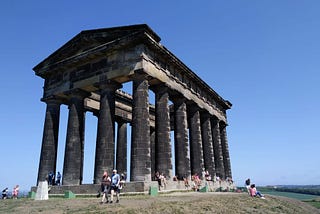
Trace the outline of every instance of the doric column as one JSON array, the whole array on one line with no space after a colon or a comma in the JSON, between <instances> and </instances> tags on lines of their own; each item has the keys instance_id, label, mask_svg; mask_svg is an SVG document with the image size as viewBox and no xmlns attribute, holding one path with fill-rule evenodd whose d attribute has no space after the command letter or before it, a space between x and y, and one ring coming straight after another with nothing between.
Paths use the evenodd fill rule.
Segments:
<instances>
[{"instance_id":1,"label":"doric column","mask_svg":"<svg viewBox=\"0 0 320 214\"><path fill-rule=\"evenodd\" d=\"M119 173L126 173L127 175L127 122L121 120L119 121L118 122L117 141L116 163L116 167Z\"/></svg>"},{"instance_id":2,"label":"doric column","mask_svg":"<svg viewBox=\"0 0 320 214\"><path fill-rule=\"evenodd\" d=\"M151 172L152 180L154 180L154 174L156 170L156 160L155 149L156 151L155 146L155 137L156 133L154 128L150 127L150 145L151 161Z\"/></svg>"},{"instance_id":3,"label":"doric column","mask_svg":"<svg viewBox=\"0 0 320 214\"><path fill-rule=\"evenodd\" d=\"M201 176L202 168L204 167L203 158L203 153L202 142L201 131L200 116L199 107L194 104L188 106L188 110L189 130L190 150L191 169L191 173L193 174L197 173L200 177Z\"/></svg>"},{"instance_id":4,"label":"doric column","mask_svg":"<svg viewBox=\"0 0 320 214\"><path fill-rule=\"evenodd\" d=\"M191 175L190 166L189 152L187 118L187 110L185 100L184 98L175 98L173 99L174 105L174 111L175 115L174 122L174 127L175 149L175 167L176 175L178 179L182 179L184 177L189 179Z\"/></svg>"},{"instance_id":5,"label":"doric column","mask_svg":"<svg viewBox=\"0 0 320 214\"><path fill-rule=\"evenodd\" d=\"M119 83L108 80L104 82L99 83L100 93L100 107L98 119L97 135L96 148L95 162L94 175L94 183L100 183L104 170L111 174L114 167L115 143L115 91L122 86Z\"/></svg>"},{"instance_id":6,"label":"doric column","mask_svg":"<svg viewBox=\"0 0 320 214\"><path fill-rule=\"evenodd\" d=\"M204 167L213 177L216 173L215 164L213 147L212 132L211 125L210 116L208 112L202 112L201 115L201 127L202 133L203 149L204 163Z\"/></svg>"},{"instance_id":7,"label":"doric column","mask_svg":"<svg viewBox=\"0 0 320 214\"><path fill-rule=\"evenodd\" d=\"M226 129L226 124L224 123L220 123L220 128L221 142L223 158L224 166L225 175L226 179L227 177L232 178L231 167L229 151L227 138Z\"/></svg>"},{"instance_id":8,"label":"doric column","mask_svg":"<svg viewBox=\"0 0 320 214\"><path fill-rule=\"evenodd\" d=\"M47 103L46 112L44 126L43 134L41 151L40 158L38 173L37 184L41 181L45 181L47 174L52 171L54 174L56 170L57 151L58 141L59 124L60 110L60 102L54 97L49 98L41 100Z\"/></svg>"},{"instance_id":9,"label":"doric column","mask_svg":"<svg viewBox=\"0 0 320 214\"><path fill-rule=\"evenodd\" d=\"M69 94L71 97L69 101L69 112L67 130L66 145L65 149L64 164L62 182L63 185L79 185L82 183L83 173L83 162L84 156L83 158L84 144L84 124L85 118L84 105L83 98L89 95L86 92L78 90L74 90Z\"/></svg>"},{"instance_id":10,"label":"doric column","mask_svg":"<svg viewBox=\"0 0 320 214\"><path fill-rule=\"evenodd\" d=\"M153 88L155 95L155 127L156 131L155 136L156 134L155 142L156 168L155 170L161 173L164 173L168 178L172 178L172 155L171 151L170 128L170 116L169 101L169 97L168 88L164 85L158 85Z\"/></svg>"},{"instance_id":11,"label":"doric column","mask_svg":"<svg viewBox=\"0 0 320 214\"><path fill-rule=\"evenodd\" d=\"M217 118L213 117L211 119L212 132L213 140L214 154L216 171L216 175L220 177L221 179L225 179L225 173L224 169L223 156L221 144L220 132L219 121Z\"/></svg>"},{"instance_id":12,"label":"doric column","mask_svg":"<svg viewBox=\"0 0 320 214\"><path fill-rule=\"evenodd\" d=\"M141 73L136 73L133 77L133 102L132 115L131 154L131 160L130 181L151 181L151 165L150 142L150 129L149 106L149 85L145 74Z\"/></svg>"}]
</instances>

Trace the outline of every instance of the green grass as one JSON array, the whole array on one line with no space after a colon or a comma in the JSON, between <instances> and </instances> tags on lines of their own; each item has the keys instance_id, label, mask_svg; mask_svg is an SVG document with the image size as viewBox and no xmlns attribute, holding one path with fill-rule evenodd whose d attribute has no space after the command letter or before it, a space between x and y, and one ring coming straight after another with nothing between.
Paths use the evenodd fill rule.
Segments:
<instances>
[{"instance_id":1,"label":"green grass","mask_svg":"<svg viewBox=\"0 0 320 214\"><path fill-rule=\"evenodd\" d=\"M0 206L0 213L75 213L79 214L86 213L133 213L175 213L179 214L192 213L222 213L232 214L263 213L303 214L308 213L318 213L317 207L320 201L313 200L306 203L299 200L295 200L291 199L272 196L267 196L265 201L258 198L253 198L244 193L205 193L191 192L189 193L183 193L165 194L154 197L146 195L123 196L120 200L120 204L99 204L100 198L91 197L85 198L66 199L62 197L50 198L49 200L39 201L23 198L16 200L9 199L1 201Z\"/></svg>"},{"instance_id":2,"label":"green grass","mask_svg":"<svg viewBox=\"0 0 320 214\"><path fill-rule=\"evenodd\" d=\"M304 194L297 193L285 192L269 191L271 192L267 191L262 193L272 195L279 196L281 196L285 197L292 198L303 201L303 202L307 203L312 206L318 208L316 209L320 209L320 197L316 195Z\"/></svg>"},{"instance_id":3,"label":"green grass","mask_svg":"<svg viewBox=\"0 0 320 214\"><path fill-rule=\"evenodd\" d=\"M303 200L303 202L307 203L312 206L317 207L315 208L320 209L320 197L315 198L310 200Z\"/></svg>"},{"instance_id":4,"label":"green grass","mask_svg":"<svg viewBox=\"0 0 320 214\"><path fill-rule=\"evenodd\" d=\"M317 207L315 208L320 209L320 201L313 200L309 200L307 201L303 201L305 202L312 206Z\"/></svg>"},{"instance_id":5,"label":"green grass","mask_svg":"<svg viewBox=\"0 0 320 214\"><path fill-rule=\"evenodd\" d=\"M290 192L283 192L272 191L268 192L262 192L263 194L267 194L271 195L280 196L291 198L297 199L302 201L305 200L311 200L316 198L319 197L319 196L307 194L294 193Z\"/></svg>"}]
</instances>

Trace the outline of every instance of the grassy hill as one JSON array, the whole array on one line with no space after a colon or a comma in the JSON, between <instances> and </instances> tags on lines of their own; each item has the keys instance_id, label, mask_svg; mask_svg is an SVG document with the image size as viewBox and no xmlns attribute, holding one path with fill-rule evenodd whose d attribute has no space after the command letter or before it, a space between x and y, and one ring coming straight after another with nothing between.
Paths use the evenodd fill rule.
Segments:
<instances>
[{"instance_id":1,"label":"grassy hill","mask_svg":"<svg viewBox=\"0 0 320 214\"><path fill-rule=\"evenodd\" d=\"M110 211L113 213L175 213L226 213L230 214L235 213L301 213L320 213L320 210L305 203L298 200L279 196L266 195L266 199L252 198L245 193L211 193L190 192L186 193L178 193L162 194L154 197L146 195L124 196L120 199L120 204L99 204L100 199L91 197L85 198L68 199L60 198L51 198L46 201L36 201L31 199L5 200L0 201L0 213L78 213L106 213Z\"/></svg>"}]
</instances>

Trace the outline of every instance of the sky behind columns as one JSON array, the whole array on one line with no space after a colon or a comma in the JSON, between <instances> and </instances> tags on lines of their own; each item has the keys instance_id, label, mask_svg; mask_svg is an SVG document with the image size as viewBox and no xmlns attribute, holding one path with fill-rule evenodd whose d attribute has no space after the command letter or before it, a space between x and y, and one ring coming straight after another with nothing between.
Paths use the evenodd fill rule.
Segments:
<instances>
[{"instance_id":1,"label":"sky behind columns","mask_svg":"<svg viewBox=\"0 0 320 214\"><path fill-rule=\"evenodd\" d=\"M35 75L32 68L80 32L86 30L146 23L161 37L161 44L167 48L220 95L234 105L227 111L228 123L227 131L233 178L240 187L249 176L257 185L294 184L319 184L320 177L319 164L320 142L319 138L320 104L319 94L320 90L320 41L320 2L316 0L299 1L295 0L272 0L188 1L117 1L109 2L101 0L83 1L36 1L2 0L0 4L0 66L1 76L0 135L1 145L0 168L0 188L8 187L12 189L15 184L20 184L21 189L30 190L36 183L46 105L40 101L42 94L43 80ZM86 149L84 183L91 183L93 178L94 151L97 119L87 112L86 127ZM58 171L62 171L67 117L67 107L62 106L60 121Z\"/></svg>"}]
</instances>

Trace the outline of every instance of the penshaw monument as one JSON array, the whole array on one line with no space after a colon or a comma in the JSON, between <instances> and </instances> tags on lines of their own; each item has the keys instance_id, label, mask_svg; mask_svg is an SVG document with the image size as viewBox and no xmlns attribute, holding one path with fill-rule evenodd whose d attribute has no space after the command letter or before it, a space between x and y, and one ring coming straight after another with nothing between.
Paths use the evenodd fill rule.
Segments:
<instances>
[{"instance_id":1,"label":"penshaw monument","mask_svg":"<svg viewBox=\"0 0 320 214\"><path fill-rule=\"evenodd\" d=\"M120 172L130 172L127 180L134 185L125 191L145 191L154 180L153 176L156 171L163 173L170 182L174 179L178 182L196 173L200 176L205 168L213 177L225 180L232 177L228 144L226 131L227 123L226 111L231 108L232 104L220 96L172 53L160 43L160 38L147 24L124 26L82 31L77 35L33 68L36 75L44 79L43 96L41 100L46 104L46 108L37 184L45 179L49 172L56 174L57 155L60 114L60 105L68 105L68 117L61 187L67 187L75 192L81 192L83 173L84 152L85 112L92 112L97 119L97 127L94 169L92 186L100 184L101 178L104 171L111 172L115 168ZM128 93L121 90L122 86L129 81L132 85L132 92ZM149 92L154 92L154 104L151 104ZM127 136L128 129L131 129L131 140ZM127 154L128 145L130 145L131 154ZM173 188L179 187L172 182Z\"/></svg>"}]
</instances>

